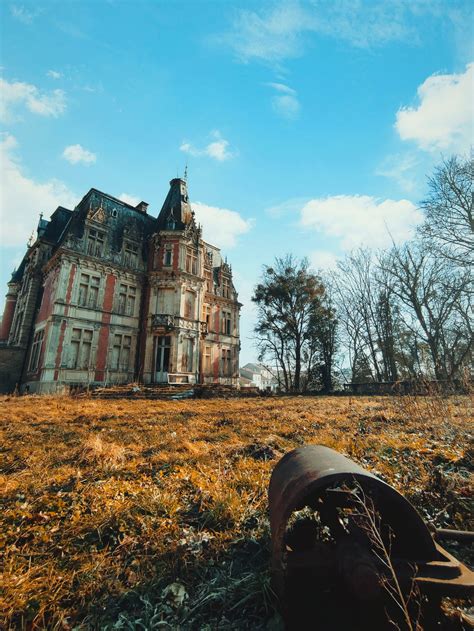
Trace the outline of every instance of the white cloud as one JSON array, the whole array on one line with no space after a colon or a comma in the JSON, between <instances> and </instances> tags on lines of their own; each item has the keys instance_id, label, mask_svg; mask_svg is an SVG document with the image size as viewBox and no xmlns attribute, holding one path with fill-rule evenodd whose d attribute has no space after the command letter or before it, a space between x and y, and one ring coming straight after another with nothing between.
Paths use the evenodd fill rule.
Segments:
<instances>
[{"instance_id":1,"label":"white cloud","mask_svg":"<svg viewBox=\"0 0 474 631\"><path fill-rule=\"evenodd\" d=\"M419 184L418 179L418 169L420 162L418 158L412 153L396 154L390 155L385 158L380 166L376 169L375 174L393 179L399 186L403 190L407 192L413 192Z\"/></svg>"},{"instance_id":2,"label":"white cloud","mask_svg":"<svg viewBox=\"0 0 474 631\"><path fill-rule=\"evenodd\" d=\"M287 58L298 56L301 52L301 34L305 29L306 11L301 8L298 3L282 3L260 13L244 10L237 13L231 32L221 39L230 46L241 61L247 62L253 59L272 62L279 62Z\"/></svg>"},{"instance_id":3,"label":"white cloud","mask_svg":"<svg viewBox=\"0 0 474 631\"><path fill-rule=\"evenodd\" d=\"M280 203L265 209L265 213L274 218L278 218L282 217L286 215L294 215L300 212L302 207L308 200L308 198L292 198Z\"/></svg>"},{"instance_id":4,"label":"white cloud","mask_svg":"<svg viewBox=\"0 0 474 631\"><path fill-rule=\"evenodd\" d=\"M254 59L274 64L278 64L284 60L302 55L309 35L314 34L324 37L333 37L347 42L354 47L365 48L407 38L415 39L415 34L407 19L410 13L416 10L410 5L415 3L400 1L369 4L351 0L341 0L337 2L327 2L327 0L314 0L310 5L301 3L297 0L282 0L258 11L241 10L237 13L230 31L220 38L220 42L229 46L234 52L239 60L246 63Z\"/></svg>"},{"instance_id":5,"label":"white cloud","mask_svg":"<svg viewBox=\"0 0 474 631\"><path fill-rule=\"evenodd\" d=\"M403 107L397 112L395 127L401 139L414 141L421 149L432 152L439 151L468 152L472 139L473 125L472 92L474 80L474 63L469 63L464 73L458 74L432 75L425 80L418 88L417 92L420 102L418 107Z\"/></svg>"},{"instance_id":6,"label":"white cloud","mask_svg":"<svg viewBox=\"0 0 474 631\"><path fill-rule=\"evenodd\" d=\"M274 96L272 99L272 105L275 112L281 116L288 119L293 119L297 117L299 113L300 109L300 104L297 98L293 96L289 95L281 95L279 96Z\"/></svg>"},{"instance_id":7,"label":"white cloud","mask_svg":"<svg viewBox=\"0 0 474 631\"><path fill-rule=\"evenodd\" d=\"M59 72L51 69L52 70L48 70L47 75L47 76L56 80L61 78L62 76L63 75Z\"/></svg>"},{"instance_id":8,"label":"white cloud","mask_svg":"<svg viewBox=\"0 0 474 631\"><path fill-rule=\"evenodd\" d=\"M59 89L54 90L48 93L41 93L39 89L34 85L22 82L8 82L0 77L0 90L2 93L2 98L0 102L0 120L7 122L14 118L13 111L15 107L23 105L32 112L47 117L57 117L64 113L66 109L66 102L65 93Z\"/></svg>"},{"instance_id":9,"label":"white cloud","mask_svg":"<svg viewBox=\"0 0 474 631\"><path fill-rule=\"evenodd\" d=\"M132 206L136 207L142 200L132 195L130 195L126 193L123 193L117 198Z\"/></svg>"},{"instance_id":10,"label":"white cloud","mask_svg":"<svg viewBox=\"0 0 474 631\"><path fill-rule=\"evenodd\" d=\"M328 270L337 268L337 257L333 252L325 250L317 250L310 253L309 258L311 266L316 270Z\"/></svg>"},{"instance_id":11,"label":"white cloud","mask_svg":"<svg viewBox=\"0 0 474 631\"><path fill-rule=\"evenodd\" d=\"M83 163L81 164L89 165L96 162L97 155L84 148L79 144L67 146L64 150L62 156L66 160L72 164Z\"/></svg>"},{"instance_id":12,"label":"white cloud","mask_svg":"<svg viewBox=\"0 0 474 631\"><path fill-rule=\"evenodd\" d=\"M39 11L32 12L28 10L23 6L11 5L10 8L10 12L13 17L19 21L25 24L31 24L36 17L39 13Z\"/></svg>"},{"instance_id":13,"label":"white cloud","mask_svg":"<svg viewBox=\"0 0 474 631\"><path fill-rule=\"evenodd\" d=\"M296 95L296 91L292 88L284 84L280 83L272 82L268 82L266 85L276 90L276 91L291 95Z\"/></svg>"},{"instance_id":14,"label":"white cloud","mask_svg":"<svg viewBox=\"0 0 474 631\"><path fill-rule=\"evenodd\" d=\"M1 241L3 246L14 246L25 245L32 231L37 225L39 212L43 212L47 219L59 204L73 209L79 197L72 193L64 183L54 179L41 183L27 177L24 173L18 157L14 154L19 144L11 134L2 134L0 145L0 153L2 170L1 175L0 214Z\"/></svg>"},{"instance_id":15,"label":"white cloud","mask_svg":"<svg viewBox=\"0 0 474 631\"><path fill-rule=\"evenodd\" d=\"M382 200L369 196L357 195L351 196L343 195L324 198L314 199L305 204L301 211L300 225L338 240L340 247L344 250L349 250L362 245L377 248L389 247L392 237L395 242L405 241L413 235L413 229L422 219L422 214L411 201L404 199L396 201L390 199Z\"/></svg>"},{"instance_id":16,"label":"white cloud","mask_svg":"<svg viewBox=\"0 0 474 631\"><path fill-rule=\"evenodd\" d=\"M218 161L225 161L235 156L235 153L228 151L229 142L223 138L217 129L209 134L215 139L202 149L199 149L189 142L183 141L180 147L180 151L181 151L195 157L207 156Z\"/></svg>"},{"instance_id":17,"label":"white cloud","mask_svg":"<svg viewBox=\"0 0 474 631\"><path fill-rule=\"evenodd\" d=\"M230 248L235 247L238 237L248 232L253 227L253 220L245 220L238 212L231 210L207 205L200 202L193 202L192 207L196 216L196 221L203 225L203 236L204 240L221 248Z\"/></svg>"},{"instance_id":18,"label":"white cloud","mask_svg":"<svg viewBox=\"0 0 474 631\"><path fill-rule=\"evenodd\" d=\"M293 119L298 116L300 109L300 104L297 97L297 93L293 88L281 83L270 82L266 84L278 93L272 97L272 106L274 111L281 117L289 119Z\"/></svg>"}]
</instances>

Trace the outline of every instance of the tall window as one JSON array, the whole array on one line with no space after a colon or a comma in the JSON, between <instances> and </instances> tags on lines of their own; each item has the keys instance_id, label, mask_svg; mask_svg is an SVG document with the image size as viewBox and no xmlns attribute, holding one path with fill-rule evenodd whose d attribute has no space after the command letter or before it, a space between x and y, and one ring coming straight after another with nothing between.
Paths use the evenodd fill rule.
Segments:
<instances>
[{"instance_id":1,"label":"tall window","mask_svg":"<svg viewBox=\"0 0 474 631\"><path fill-rule=\"evenodd\" d=\"M33 341L30 359L29 367L29 371L33 372L37 370L39 361L42 344L44 336L44 329L43 329L35 333Z\"/></svg>"},{"instance_id":2,"label":"tall window","mask_svg":"<svg viewBox=\"0 0 474 631\"><path fill-rule=\"evenodd\" d=\"M136 268L138 263L138 245L125 241L124 246L124 250L123 261L124 265L129 267Z\"/></svg>"},{"instance_id":3,"label":"tall window","mask_svg":"<svg viewBox=\"0 0 474 631\"><path fill-rule=\"evenodd\" d=\"M211 330L211 306L206 304L203 307L202 313L203 321L206 322L208 331Z\"/></svg>"},{"instance_id":4,"label":"tall window","mask_svg":"<svg viewBox=\"0 0 474 631\"><path fill-rule=\"evenodd\" d=\"M72 331L70 346L70 353L68 367L74 369L89 369L91 362L91 350L93 334L92 330L73 328Z\"/></svg>"},{"instance_id":5,"label":"tall window","mask_svg":"<svg viewBox=\"0 0 474 631\"><path fill-rule=\"evenodd\" d=\"M86 306L90 308L96 308L98 303L98 297L100 281L100 277L87 274L81 274L80 278L79 293L78 304L81 306Z\"/></svg>"},{"instance_id":6,"label":"tall window","mask_svg":"<svg viewBox=\"0 0 474 631\"><path fill-rule=\"evenodd\" d=\"M209 271L205 271L205 283L206 291L210 293L214 292L213 291L213 284L212 273Z\"/></svg>"},{"instance_id":7,"label":"tall window","mask_svg":"<svg viewBox=\"0 0 474 631\"><path fill-rule=\"evenodd\" d=\"M231 376L232 374L232 369L231 350L229 349L223 349L222 352L222 375L225 376Z\"/></svg>"},{"instance_id":8,"label":"tall window","mask_svg":"<svg viewBox=\"0 0 474 631\"><path fill-rule=\"evenodd\" d=\"M186 272L196 275L197 273L197 255L196 251L190 248L186 248L186 255L185 268Z\"/></svg>"},{"instance_id":9,"label":"tall window","mask_svg":"<svg viewBox=\"0 0 474 631\"><path fill-rule=\"evenodd\" d=\"M190 319L194 319L195 315L194 316L195 310L195 296L194 292L186 291L185 294L185 300L184 317Z\"/></svg>"},{"instance_id":10,"label":"tall window","mask_svg":"<svg viewBox=\"0 0 474 631\"><path fill-rule=\"evenodd\" d=\"M225 278L223 278L222 285L222 296L225 298L230 298L230 283L229 279Z\"/></svg>"},{"instance_id":11,"label":"tall window","mask_svg":"<svg viewBox=\"0 0 474 631\"><path fill-rule=\"evenodd\" d=\"M165 246L164 254L163 265L168 267L172 265L173 251L173 246L170 244Z\"/></svg>"},{"instance_id":12,"label":"tall window","mask_svg":"<svg viewBox=\"0 0 474 631\"><path fill-rule=\"evenodd\" d=\"M222 311L221 332L227 335L231 335L232 330L231 313L227 311Z\"/></svg>"},{"instance_id":13,"label":"tall window","mask_svg":"<svg viewBox=\"0 0 474 631\"><path fill-rule=\"evenodd\" d=\"M207 376L211 374L212 366L212 348L209 344L205 346L204 361L204 372Z\"/></svg>"},{"instance_id":14,"label":"tall window","mask_svg":"<svg viewBox=\"0 0 474 631\"><path fill-rule=\"evenodd\" d=\"M131 352L131 335L115 334L113 342L112 353L111 370L117 370L126 371L129 369Z\"/></svg>"},{"instance_id":15,"label":"tall window","mask_svg":"<svg viewBox=\"0 0 474 631\"><path fill-rule=\"evenodd\" d=\"M23 308L16 316L14 323L14 327L12 337L13 341L17 341L20 333L20 329L22 325L23 319Z\"/></svg>"},{"instance_id":16,"label":"tall window","mask_svg":"<svg viewBox=\"0 0 474 631\"><path fill-rule=\"evenodd\" d=\"M135 314L136 291L136 287L123 284L119 284L119 291L117 307L117 311L121 314L132 316Z\"/></svg>"},{"instance_id":17,"label":"tall window","mask_svg":"<svg viewBox=\"0 0 474 631\"><path fill-rule=\"evenodd\" d=\"M193 372L193 354L194 342L192 338L184 338L183 342L182 361L182 368L183 372Z\"/></svg>"},{"instance_id":18,"label":"tall window","mask_svg":"<svg viewBox=\"0 0 474 631\"><path fill-rule=\"evenodd\" d=\"M105 237L105 233L91 228L88 235L87 242L87 254L94 256L101 256L103 251L104 241Z\"/></svg>"}]
</instances>

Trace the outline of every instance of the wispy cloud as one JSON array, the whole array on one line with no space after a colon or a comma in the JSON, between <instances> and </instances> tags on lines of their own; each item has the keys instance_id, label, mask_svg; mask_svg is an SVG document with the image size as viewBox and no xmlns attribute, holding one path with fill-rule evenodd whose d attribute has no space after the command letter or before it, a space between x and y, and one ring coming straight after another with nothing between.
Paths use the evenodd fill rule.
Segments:
<instances>
[{"instance_id":1,"label":"wispy cloud","mask_svg":"<svg viewBox=\"0 0 474 631\"><path fill-rule=\"evenodd\" d=\"M180 151L181 151L195 157L207 156L218 161L225 161L230 159L235 156L235 153L229 150L229 141L223 138L221 134L218 130L215 130L209 135L214 139L203 148L199 148L187 141L183 141L180 147Z\"/></svg>"},{"instance_id":2,"label":"wispy cloud","mask_svg":"<svg viewBox=\"0 0 474 631\"><path fill-rule=\"evenodd\" d=\"M47 75L49 77L56 80L60 79L62 77L62 73L59 72L54 70L48 70Z\"/></svg>"},{"instance_id":3,"label":"wispy cloud","mask_svg":"<svg viewBox=\"0 0 474 631\"><path fill-rule=\"evenodd\" d=\"M420 149L431 152L445 151L462 152L467 152L472 142L473 116L472 95L472 87L474 83L474 63L469 63L464 73L456 74L434 74L427 78L418 88L417 92L419 101L419 105L411 107L403 107L397 112L395 126L397 133L403 141L414 141Z\"/></svg>"},{"instance_id":4,"label":"wispy cloud","mask_svg":"<svg viewBox=\"0 0 474 631\"><path fill-rule=\"evenodd\" d=\"M245 63L255 60L277 66L286 60L297 57L303 54L314 36L338 39L355 48L371 48L402 40L417 43L420 38L417 28L417 20L425 20L427 16L451 22L456 32L465 26L473 18L467 2L464 8L459 2L446 4L445 0L388 0L376 2L362 2L358 0L313 0L309 3L296 0L278 0L272 3L262 3L259 11L241 10L236 12L229 30L217 38L218 42L230 48L238 60Z\"/></svg>"},{"instance_id":5,"label":"wispy cloud","mask_svg":"<svg viewBox=\"0 0 474 631\"><path fill-rule=\"evenodd\" d=\"M266 85L270 87L277 92L272 98L272 106L274 111L280 116L287 119L295 119L299 114L301 107L298 99L296 90L282 83L268 82Z\"/></svg>"},{"instance_id":6,"label":"wispy cloud","mask_svg":"<svg viewBox=\"0 0 474 631\"><path fill-rule=\"evenodd\" d=\"M2 98L0 102L0 119L5 122L8 122L15 118L14 108L25 106L30 112L47 117L57 117L64 113L66 109L66 98L63 90L57 89L47 93L41 91L34 85L22 82L9 82L0 77L0 90L2 93Z\"/></svg>"},{"instance_id":7,"label":"wispy cloud","mask_svg":"<svg viewBox=\"0 0 474 631\"><path fill-rule=\"evenodd\" d=\"M10 5L10 12L13 17L24 24L32 24L35 18L40 14L40 10L31 11L23 6L17 5Z\"/></svg>"},{"instance_id":8,"label":"wispy cloud","mask_svg":"<svg viewBox=\"0 0 474 631\"><path fill-rule=\"evenodd\" d=\"M418 179L418 168L420 164L419 158L413 153L399 153L387 156L375 171L375 174L381 176L389 178L395 181L402 190L409 193L413 192L419 184Z\"/></svg>"},{"instance_id":9,"label":"wispy cloud","mask_svg":"<svg viewBox=\"0 0 474 631\"><path fill-rule=\"evenodd\" d=\"M84 148L79 144L67 146L64 150L62 155L65 160L72 164L76 164L81 163L87 165L92 164L96 162L97 158L96 154Z\"/></svg>"},{"instance_id":10,"label":"wispy cloud","mask_svg":"<svg viewBox=\"0 0 474 631\"><path fill-rule=\"evenodd\" d=\"M235 16L230 31L220 37L220 41L232 49L238 59L246 63L252 60L257 60L277 64L287 59L299 56L304 52L309 34L340 39L355 47L366 48L414 36L412 29L407 25L406 14L410 6L408 2L385 2L368 4L350 0L341 0L337 2L328 2L324 0L314 0L310 5L301 3L297 0L284 0L271 5L267 5L259 11L241 10Z\"/></svg>"}]
</instances>

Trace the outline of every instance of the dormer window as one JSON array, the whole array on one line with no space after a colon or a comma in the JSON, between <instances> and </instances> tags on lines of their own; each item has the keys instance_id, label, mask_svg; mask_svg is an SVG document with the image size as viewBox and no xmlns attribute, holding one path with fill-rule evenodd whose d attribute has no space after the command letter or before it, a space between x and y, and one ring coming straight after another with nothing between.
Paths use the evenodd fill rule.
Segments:
<instances>
[{"instance_id":1,"label":"dormer window","mask_svg":"<svg viewBox=\"0 0 474 631\"><path fill-rule=\"evenodd\" d=\"M90 228L87 240L87 254L91 256L101 256L103 252L103 249L105 237L105 233L95 229Z\"/></svg>"},{"instance_id":2,"label":"dormer window","mask_svg":"<svg viewBox=\"0 0 474 631\"><path fill-rule=\"evenodd\" d=\"M124 252L123 259L124 265L129 267L136 268L138 263L138 245L125 241L124 246Z\"/></svg>"},{"instance_id":3,"label":"dormer window","mask_svg":"<svg viewBox=\"0 0 474 631\"><path fill-rule=\"evenodd\" d=\"M223 278L222 285L222 296L225 298L230 298L230 284L229 279Z\"/></svg>"},{"instance_id":4,"label":"dormer window","mask_svg":"<svg viewBox=\"0 0 474 631\"><path fill-rule=\"evenodd\" d=\"M118 216L118 212L116 208L113 208L111 214L113 218L116 218Z\"/></svg>"},{"instance_id":5,"label":"dormer window","mask_svg":"<svg viewBox=\"0 0 474 631\"><path fill-rule=\"evenodd\" d=\"M171 211L169 215L167 218L165 226L166 230L174 230L176 227L176 221Z\"/></svg>"}]
</instances>

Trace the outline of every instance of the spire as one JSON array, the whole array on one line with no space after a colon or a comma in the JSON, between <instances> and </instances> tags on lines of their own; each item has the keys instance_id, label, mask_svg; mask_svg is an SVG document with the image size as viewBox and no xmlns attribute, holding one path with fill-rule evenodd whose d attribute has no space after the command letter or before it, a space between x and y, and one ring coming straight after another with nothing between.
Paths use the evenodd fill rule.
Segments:
<instances>
[{"instance_id":1,"label":"spire","mask_svg":"<svg viewBox=\"0 0 474 631\"><path fill-rule=\"evenodd\" d=\"M191 207L188 196L186 179L178 178L170 180L170 189L157 219L158 229L173 230L183 230L193 219Z\"/></svg>"}]
</instances>

